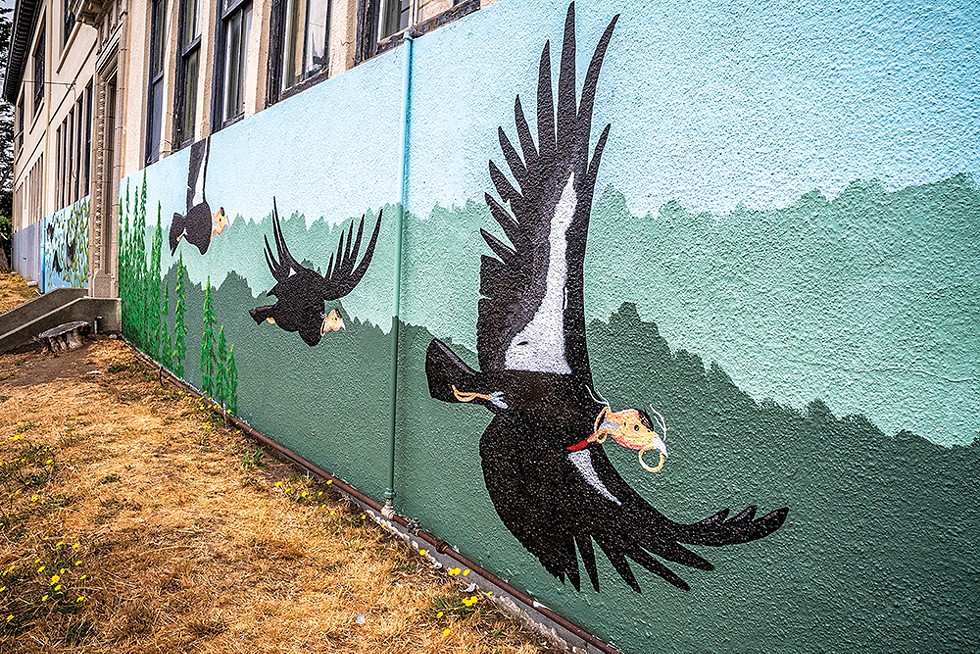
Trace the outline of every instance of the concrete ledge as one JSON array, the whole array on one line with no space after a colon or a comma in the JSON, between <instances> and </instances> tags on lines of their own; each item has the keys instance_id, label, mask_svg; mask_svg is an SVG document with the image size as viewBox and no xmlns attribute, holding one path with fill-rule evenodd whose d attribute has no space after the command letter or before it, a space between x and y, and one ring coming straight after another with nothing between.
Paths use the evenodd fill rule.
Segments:
<instances>
[{"instance_id":1,"label":"concrete ledge","mask_svg":"<svg viewBox=\"0 0 980 654\"><path fill-rule=\"evenodd\" d=\"M7 312L0 314L0 335L15 330L18 326L26 324L71 302L88 295L88 289L59 288L51 291Z\"/></svg>"},{"instance_id":2,"label":"concrete ledge","mask_svg":"<svg viewBox=\"0 0 980 654\"><path fill-rule=\"evenodd\" d=\"M82 321L93 324L93 332L114 332L121 330L120 304L118 299L80 297L52 309L25 322L19 323L5 333L0 334L0 353L15 350L27 349L36 346L36 337L41 333L65 322ZM34 315L35 311L27 314L28 317Z\"/></svg>"}]
</instances>

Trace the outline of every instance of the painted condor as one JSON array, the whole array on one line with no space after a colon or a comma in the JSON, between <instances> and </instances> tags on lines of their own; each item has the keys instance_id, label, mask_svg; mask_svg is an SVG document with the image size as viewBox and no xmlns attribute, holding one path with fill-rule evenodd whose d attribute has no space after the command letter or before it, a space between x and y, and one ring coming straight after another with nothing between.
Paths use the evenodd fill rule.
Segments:
<instances>
[{"instance_id":1,"label":"painted condor","mask_svg":"<svg viewBox=\"0 0 980 654\"><path fill-rule=\"evenodd\" d=\"M348 295L362 279L370 264L379 234L382 216L380 211L363 257L357 262L362 241L364 220L362 215L355 239L352 222L346 236L342 230L336 253L331 255L326 274L322 275L298 263L290 253L284 238L274 198L273 229L276 248L275 254L265 236L265 260L276 282L268 294L277 298L276 304L251 309L250 314L258 325L267 320L288 332L298 332L308 346L316 346L324 334L345 328L345 323L339 309L335 308L324 315L324 302L337 300Z\"/></svg>"},{"instance_id":2,"label":"painted condor","mask_svg":"<svg viewBox=\"0 0 980 654\"><path fill-rule=\"evenodd\" d=\"M686 546L729 546L765 537L781 527L789 509L782 508L756 518L754 505L729 518L728 508L690 525L674 521L653 507L624 480L606 457L602 444L609 435L624 446L639 450L640 462L654 473L662 468L667 457L665 422L635 409L613 412L594 387L586 343L583 284L586 243L597 172L610 130L605 126L590 157L591 120L601 66L618 17L613 18L601 37L586 73L580 104L576 97L574 4L568 8L560 66L556 110L552 96L550 46L545 43L538 76L535 144L518 96L514 110L520 154L501 128L499 143L516 187L491 160L489 173L502 202L486 194L487 204L510 244L480 230L493 255L481 257L477 344L480 371L473 370L439 339L430 343L425 361L430 396L444 402L468 402L484 406L494 417L479 441L482 466L489 497L505 526L552 575L580 589L579 555L594 589L600 589L595 554L596 544L627 584L640 592L630 560L682 590L691 588L666 562L711 571L713 564ZM647 465L641 457L650 450L660 455L656 466Z\"/></svg>"},{"instance_id":3,"label":"painted condor","mask_svg":"<svg viewBox=\"0 0 980 654\"><path fill-rule=\"evenodd\" d=\"M222 234L228 223L225 211L221 206L213 215L205 194L205 188L210 145L210 139L206 138L191 145L186 201L186 214L174 213L169 233L169 242L172 256L182 239L198 248L202 255L207 252L214 236Z\"/></svg>"}]
</instances>

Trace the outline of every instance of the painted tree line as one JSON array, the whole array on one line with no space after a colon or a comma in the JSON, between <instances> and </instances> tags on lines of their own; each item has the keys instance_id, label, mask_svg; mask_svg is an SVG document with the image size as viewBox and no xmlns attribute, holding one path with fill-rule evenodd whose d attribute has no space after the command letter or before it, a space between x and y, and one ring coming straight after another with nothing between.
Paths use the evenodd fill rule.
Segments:
<instances>
[{"instance_id":1,"label":"painted tree line","mask_svg":"<svg viewBox=\"0 0 980 654\"><path fill-rule=\"evenodd\" d=\"M119 261L119 285L123 334L132 343L181 378L185 378L186 340L187 332L186 319L187 309L186 292L188 280L181 253L176 265L175 301L171 303L170 286L161 278L161 261L163 242L161 206L158 202L156 222L147 264L146 239L146 179L144 175L141 189L131 194L128 182L124 200L119 203L120 246ZM204 291L203 312L204 328L201 345L200 370L202 379L201 390L233 413L237 412L237 371L233 345L227 342L223 326L218 327L214 311L209 277ZM170 327L171 306L174 316L172 333Z\"/></svg>"}]
</instances>

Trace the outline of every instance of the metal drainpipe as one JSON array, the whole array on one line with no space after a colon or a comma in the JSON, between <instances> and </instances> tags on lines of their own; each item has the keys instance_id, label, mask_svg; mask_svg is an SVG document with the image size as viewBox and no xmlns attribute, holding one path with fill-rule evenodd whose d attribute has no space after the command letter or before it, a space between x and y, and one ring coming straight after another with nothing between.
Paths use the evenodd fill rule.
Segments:
<instances>
[{"instance_id":1,"label":"metal drainpipe","mask_svg":"<svg viewBox=\"0 0 980 654\"><path fill-rule=\"evenodd\" d=\"M414 42L414 36L410 29L404 36L406 44L403 86L402 143L400 180L401 184L399 210L397 214L395 248L394 293L390 348L389 391L390 405L389 422L388 475L387 487L384 494L385 502L381 513L389 519L395 515L394 502L395 494L394 477L397 416L398 368L398 352L402 263L402 247L404 223L409 187L408 173L409 169L412 66Z\"/></svg>"}]
</instances>

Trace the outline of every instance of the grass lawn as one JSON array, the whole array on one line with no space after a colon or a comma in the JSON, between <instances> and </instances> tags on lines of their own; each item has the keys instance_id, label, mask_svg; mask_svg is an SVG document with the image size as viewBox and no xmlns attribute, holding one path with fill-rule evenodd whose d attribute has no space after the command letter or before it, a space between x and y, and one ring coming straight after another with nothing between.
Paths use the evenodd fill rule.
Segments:
<instances>
[{"instance_id":1,"label":"grass lawn","mask_svg":"<svg viewBox=\"0 0 980 654\"><path fill-rule=\"evenodd\" d=\"M234 429L226 428L197 400L173 387L161 388L155 371L138 362L127 344L102 337L82 349L58 357L36 353L0 357L0 652L33 652L335 652L340 653L449 652L526 653L555 651L540 638L499 613L485 596L466 590L398 539L387 534L323 482L300 475L295 468L274 458Z\"/></svg>"}]
</instances>

